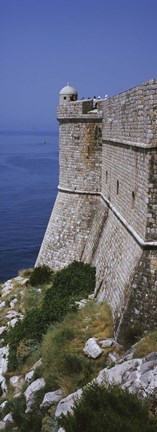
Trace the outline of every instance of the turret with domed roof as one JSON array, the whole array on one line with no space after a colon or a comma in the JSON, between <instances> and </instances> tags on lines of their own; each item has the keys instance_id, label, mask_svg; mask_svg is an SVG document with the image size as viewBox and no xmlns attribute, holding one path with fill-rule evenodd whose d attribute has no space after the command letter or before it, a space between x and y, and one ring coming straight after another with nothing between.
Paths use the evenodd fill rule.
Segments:
<instances>
[{"instance_id":1,"label":"turret with domed roof","mask_svg":"<svg viewBox=\"0 0 157 432\"><path fill-rule=\"evenodd\" d=\"M69 82L68 82L66 86L62 88L59 94L59 105L62 105L67 103L68 102L72 101L76 101L77 99L78 94L75 88L71 86Z\"/></svg>"}]
</instances>

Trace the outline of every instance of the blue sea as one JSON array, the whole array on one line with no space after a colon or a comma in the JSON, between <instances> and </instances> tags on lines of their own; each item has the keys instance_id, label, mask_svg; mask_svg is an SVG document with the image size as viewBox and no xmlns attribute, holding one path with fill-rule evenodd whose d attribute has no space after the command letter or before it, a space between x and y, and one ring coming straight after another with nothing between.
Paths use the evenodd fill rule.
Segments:
<instances>
[{"instance_id":1,"label":"blue sea","mask_svg":"<svg viewBox=\"0 0 157 432\"><path fill-rule=\"evenodd\" d=\"M10 278L17 276L18 270L34 266L38 253L56 197L58 182L58 138L57 133L52 135L45 134L40 133L36 134L19 133L15 134L0 133L0 283Z\"/></svg>"}]
</instances>

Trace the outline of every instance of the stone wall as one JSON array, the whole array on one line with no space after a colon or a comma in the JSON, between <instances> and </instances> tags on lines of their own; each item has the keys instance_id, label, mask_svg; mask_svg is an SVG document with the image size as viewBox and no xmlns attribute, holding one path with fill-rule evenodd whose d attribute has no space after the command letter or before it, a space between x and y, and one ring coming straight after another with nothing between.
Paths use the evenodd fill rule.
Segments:
<instances>
[{"instance_id":1,"label":"stone wall","mask_svg":"<svg viewBox=\"0 0 157 432\"><path fill-rule=\"evenodd\" d=\"M100 191L101 185L101 173L102 151L101 123L97 122L97 119L91 119L83 123L74 121L68 122L61 121L60 126L60 167L59 186L66 189L84 191Z\"/></svg>"},{"instance_id":2,"label":"stone wall","mask_svg":"<svg viewBox=\"0 0 157 432\"><path fill-rule=\"evenodd\" d=\"M141 144L155 147L157 142L157 130L156 126L157 114L157 80L151 80L137 87L133 88L115 96L105 100L103 106L104 106L103 138L106 141L116 141L116 142L137 145Z\"/></svg>"},{"instance_id":3,"label":"stone wall","mask_svg":"<svg viewBox=\"0 0 157 432\"><path fill-rule=\"evenodd\" d=\"M36 265L40 265L45 264L56 270L65 266L74 260L78 261L82 259L82 254L93 223L93 218L97 208L99 197L90 195L79 195L75 193L69 193L59 192L54 206L44 238L40 250L37 260Z\"/></svg>"},{"instance_id":4,"label":"stone wall","mask_svg":"<svg viewBox=\"0 0 157 432\"><path fill-rule=\"evenodd\" d=\"M122 315L126 304L130 295L130 288L128 289L130 282L130 278L133 274L136 266L142 254L141 248L134 239L128 232L111 210L107 209L105 204L102 199L99 204L87 242L84 251L82 258L84 262L88 262L95 266L96 266L96 287L95 294L99 299L99 301L107 300L111 306L112 312L117 326ZM102 221L101 225L101 230L98 230L98 221ZM103 219L103 218L106 213L107 217Z\"/></svg>"},{"instance_id":5,"label":"stone wall","mask_svg":"<svg viewBox=\"0 0 157 432\"><path fill-rule=\"evenodd\" d=\"M157 165L157 80L152 80L144 84L107 100L98 102L97 110L93 109L93 100L70 102L58 108L58 118L60 125L60 169L59 192L41 248L36 265L45 263L55 269L61 268L74 260L82 260L96 266L96 273L97 277L95 294L100 301L105 299L109 302L114 316L115 328L119 335L134 321L138 324L142 322L143 328L150 328L157 320L156 312L157 300Z\"/></svg>"}]
</instances>

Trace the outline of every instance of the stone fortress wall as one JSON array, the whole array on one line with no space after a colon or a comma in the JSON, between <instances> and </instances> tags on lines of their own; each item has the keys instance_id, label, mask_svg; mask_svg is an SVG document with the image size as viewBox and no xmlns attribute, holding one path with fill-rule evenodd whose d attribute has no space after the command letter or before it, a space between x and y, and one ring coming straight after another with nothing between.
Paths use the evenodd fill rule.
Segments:
<instances>
[{"instance_id":1,"label":"stone fortress wall","mask_svg":"<svg viewBox=\"0 0 157 432\"><path fill-rule=\"evenodd\" d=\"M59 124L60 168L59 189L57 198L38 257L36 265L45 263L56 269L61 268L75 259L90 263L96 266L96 289L95 294L100 300L107 299L112 309L117 333L121 336L128 320L134 326L152 327L157 321L157 170L157 80L150 80L142 85L110 98L98 100L96 109L93 105L93 100L71 101L60 103L57 113Z\"/></svg>"}]
</instances>

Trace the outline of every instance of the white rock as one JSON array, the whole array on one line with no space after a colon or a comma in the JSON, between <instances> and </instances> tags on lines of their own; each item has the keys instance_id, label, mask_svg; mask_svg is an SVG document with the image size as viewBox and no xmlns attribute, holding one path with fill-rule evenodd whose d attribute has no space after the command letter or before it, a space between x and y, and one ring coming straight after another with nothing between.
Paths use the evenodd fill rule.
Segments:
<instances>
[{"instance_id":1,"label":"white rock","mask_svg":"<svg viewBox=\"0 0 157 432\"><path fill-rule=\"evenodd\" d=\"M83 299L79 301L75 301L75 303L78 307L78 309L83 309L81 308L85 307L86 303L87 305L88 300L87 299Z\"/></svg>"},{"instance_id":2,"label":"white rock","mask_svg":"<svg viewBox=\"0 0 157 432\"><path fill-rule=\"evenodd\" d=\"M65 428L64 430L62 427L58 429L58 432L65 432Z\"/></svg>"},{"instance_id":3,"label":"white rock","mask_svg":"<svg viewBox=\"0 0 157 432\"><path fill-rule=\"evenodd\" d=\"M42 365L42 358L40 358L32 367L32 369L36 370L38 368Z\"/></svg>"},{"instance_id":4,"label":"white rock","mask_svg":"<svg viewBox=\"0 0 157 432\"><path fill-rule=\"evenodd\" d=\"M0 303L0 311L4 306L5 308L5 301L1 302Z\"/></svg>"},{"instance_id":5,"label":"white rock","mask_svg":"<svg viewBox=\"0 0 157 432\"><path fill-rule=\"evenodd\" d=\"M11 279L7 281L2 285L2 291L1 293L2 297L3 297L9 294L12 289L14 288L13 284L13 280Z\"/></svg>"},{"instance_id":6,"label":"white rock","mask_svg":"<svg viewBox=\"0 0 157 432\"><path fill-rule=\"evenodd\" d=\"M14 327L16 323L20 320L22 320L24 316L20 313L18 313L14 311L9 311L7 315L6 316L7 320L8 318L8 322L7 324L9 328L9 326Z\"/></svg>"},{"instance_id":7,"label":"white rock","mask_svg":"<svg viewBox=\"0 0 157 432\"><path fill-rule=\"evenodd\" d=\"M36 369L39 368L42 364L42 359L39 359L32 367L32 368L25 376L25 381L28 383L30 383L33 379L34 374Z\"/></svg>"},{"instance_id":8,"label":"white rock","mask_svg":"<svg viewBox=\"0 0 157 432\"><path fill-rule=\"evenodd\" d=\"M115 343L114 339L108 338L110 339L107 339L99 341L99 345L100 344L102 348L106 348L110 347L115 344Z\"/></svg>"},{"instance_id":9,"label":"white rock","mask_svg":"<svg viewBox=\"0 0 157 432\"><path fill-rule=\"evenodd\" d=\"M110 362L114 362L115 363L117 359L115 355L111 353L108 354L108 360L109 358Z\"/></svg>"},{"instance_id":10,"label":"white rock","mask_svg":"<svg viewBox=\"0 0 157 432\"><path fill-rule=\"evenodd\" d=\"M6 425L4 421L0 421L0 430L4 430Z\"/></svg>"},{"instance_id":11,"label":"white rock","mask_svg":"<svg viewBox=\"0 0 157 432\"><path fill-rule=\"evenodd\" d=\"M83 350L85 354L89 357L93 358L94 359L98 358L101 355L102 351L102 350L97 343L95 338L90 338L86 343L84 348Z\"/></svg>"},{"instance_id":12,"label":"white rock","mask_svg":"<svg viewBox=\"0 0 157 432\"><path fill-rule=\"evenodd\" d=\"M29 280L29 278L25 278L21 276L17 276L17 277L13 279L18 282L20 283L18 284L22 286L25 285Z\"/></svg>"},{"instance_id":13,"label":"white rock","mask_svg":"<svg viewBox=\"0 0 157 432\"><path fill-rule=\"evenodd\" d=\"M8 324L8 326L14 327L17 322L18 322L18 318L13 318Z\"/></svg>"},{"instance_id":14,"label":"white rock","mask_svg":"<svg viewBox=\"0 0 157 432\"><path fill-rule=\"evenodd\" d=\"M19 300L15 297L10 303L10 307L13 308L14 308L15 305L18 301Z\"/></svg>"},{"instance_id":15,"label":"white rock","mask_svg":"<svg viewBox=\"0 0 157 432\"><path fill-rule=\"evenodd\" d=\"M94 293L90 294L88 296L89 301L90 300L94 300Z\"/></svg>"},{"instance_id":16,"label":"white rock","mask_svg":"<svg viewBox=\"0 0 157 432\"><path fill-rule=\"evenodd\" d=\"M6 380L1 374L0 376L0 385L3 395L7 393L8 389L7 387Z\"/></svg>"},{"instance_id":17,"label":"white rock","mask_svg":"<svg viewBox=\"0 0 157 432\"><path fill-rule=\"evenodd\" d=\"M58 390L51 392L46 393L42 402L40 406L41 409L47 407L54 405L56 405L62 398L62 393L63 395L62 389L58 389Z\"/></svg>"},{"instance_id":18,"label":"white rock","mask_svg":"<svg viewBox=\"0 0 157 432\"><path fill-rule=\"evenodd\" d=\"M8 413L3 419L4 422L8 424L9 423L14 423L13 417L12 417L11 413Z\"/></svg>"},{"instance_id":19,"label":"white rock","mask_svg":"<svg viewBox=\"0 0 157 432\"><path fill-rule=\"evenodd\" d=\"M1 347L0 350L0 374L4 374L7 370L8 358L9 351L9 347L7 346L3 346L5 347Z\"/></svg>"},{"instance_id":20,"label":"white rock","mask_svg":"<svg viewBox=\"0 0 157 432\"><path fill-rule=\"evenodd\" d=\"M26 412L28 412L30 411L34 401L34 396L36 392L37 392L45 386L45 380L43 378L39 378L31 383L28 387L24 393L25 399L26 397L26 401L27 407Z\"/></svg>"},{"instance_id":21,"label":"white rock","mask_svg":"<svg viewBox=\"0 0 157 432\"><path fill-rule=\"evenodd\" d=\"M32 383L30 382L34 379L33 378L35 372L36 371L32 370L30 371L25 375L25 379L26 383Z\"/></svg>"},{"instance_id":22,"label":"white rock","mask_svg":"<svg viewBox=\"0 0 157 432\"><path fill-rule=\"evenodd\" d=\"M12 376L10 379L10 384L16 389L16 393L18 391L19 393L19 391L22 387L24 385L25 381L21 376Z\"/></svg>"},{"instance_id":23,"label":"white rock","mask_svg":"<svg viewBox=\"0 0 157 432\"><path fill-rule=\"evenodd\" d=\"M6 399L5 401L3 401L0 405L0 413L2 411L8 402Z\"/></svg>"},{"instance_id":24,"label":"white rock","mask_svg":"<svg viewBox=\"0 0 157 432\"><path fill-rule=\"evenodd\" d=\"M81 388L74 393L71 394L65 398L61 400L57 406L56 412L55 413L55 417L59 417L63 414L65 414L65 416L68 412L72 412L73 404L74 406L75 401L81 397L82 393L83 390Z\"/></svg>"},{"instance_id":25,"label":"white rock","mask_svg":"<svg viewBox=\"0 0 157 432\"><path fill-rule=\"evenodd\" d=\"M10 320L14 318L20 317L22 315L16 311L12 310L9 310L7 314L6 313L6 318L8 318Z\"/></svg>"},{"instance_id":26,"label":"white rock","mask_svg":"<svg viewBox=\"0 0 157 432\"><path fill-rule=\"evenodd\" d=\"M107 382L106 381L106 379L109 383L113 383L121 385L126 381L131 372L137 369L142 362L142 359L134 359L125 362L121 364L118 364L113 367L109 369L106 368L100 372L96 380L99 384Z\"/></svg>"}]
</instances>

